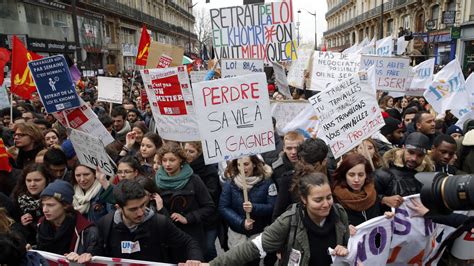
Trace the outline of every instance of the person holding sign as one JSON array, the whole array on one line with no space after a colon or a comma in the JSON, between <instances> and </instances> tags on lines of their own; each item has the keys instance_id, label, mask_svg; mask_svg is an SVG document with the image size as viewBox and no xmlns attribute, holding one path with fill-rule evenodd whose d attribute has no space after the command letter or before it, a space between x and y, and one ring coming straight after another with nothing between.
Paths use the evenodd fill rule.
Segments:
<instances>
[{"instance_id":1,"label":"person holding sign","mask_svg":"<svg viewBox=\"0 0 474 266\"><path fill-rule=\"evenodd\" d=\"M80 164L73 168L73 174L72 183L74 187L74 198L73 203L74 209L81 213L84 217L93 222L97 222L102 217L112 210L112 206L106 202L102 194L106 191L110 184L106 178L105 174L97 170L97 172L89 167Z\"/></svg>"},{"instance_id":2,"label":"person holding sign","mask_svg":"<svg viewBox=\"0 0 474 266\"><path fill-rule=\"evenodd\" d=\"M254 155L232 160L228 165L225 171L225 175L229 180L224 185L219 204L219 212L230 227L228 234L228 244L229 248L233 248L247 240L253 238L263 230L271 221L271 217L277 194L276 187L270 177L272 173L271 168L263 163L264 162ZM258 265L260 260L257 259L246 265Z\"/></svg>"},{"instance_id":3,"label":"person holding sign","mask_svg":"<svg viewBox=\"0 0 474 266\"><path fill-rule=\"evenodd\" d=\"M332 189L334 194L335 201L341 204L344 208L348 215L351 232L353 231L354 227L370 219L383 214L380 207L380 199L378 199L372 174L373 172L372 168L368 161L362 154L353 153L344 157L341 163L332 175L333 181Z\"/></svg>"},{"instance_id":4,"label":"person holding sign","mask_svg":"<svg viewBox=\"0 0 474 266\"><path fill-rule=\"evenodd\" d=\"M170 142L161 147L157 153L159 162L161 166L157 172L155 178L156 183L161 192L160 195L163 201L163 204L170 214L170 218L176 225L179 228L191 236L194 240L198 242L200 247L205 250L206 245L204 229L204 221L210 218L215 210L215 206L207 189L200 177L194 174L193 170L186 160L187 159L184 151L178 143ZM171 249L171 257L180 261L184 260L182 249Z\"/></svg>"},{"instance_id":5,"label":"person holding sign","mask_svg":"<svg viewBox=\"0 0 474 266\"><path fill-rule=\"evenodd\" d=\"M294 184L296 190L299 195L300 203L294 204L274 222L261 233L253 239L249 240L221 255L208 264L213 265L242 265L257 258L265 256L269 252L283 251L281 260L279 265L309 265L328 266L333 263L330 255L347 256L349 251L344 247L348 244L349 234L348 221L346 211L338 204L334 204L329 182L325 174L317 172L310 172L297 177ZM328 248L333 248L330 254Z\"/></svg>"}]
</instances>

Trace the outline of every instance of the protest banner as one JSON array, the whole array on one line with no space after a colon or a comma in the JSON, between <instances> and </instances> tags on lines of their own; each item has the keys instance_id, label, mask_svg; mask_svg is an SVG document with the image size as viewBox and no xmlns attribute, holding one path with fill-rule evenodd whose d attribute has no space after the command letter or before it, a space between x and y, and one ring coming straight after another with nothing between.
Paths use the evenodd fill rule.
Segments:
<instances>
[{"instance_id":1,"label":"protest banner","mask_svg":"<svg viewBox=\"0 0 474 266\"><path fill-rule=\"evenodd\" d=\"M275 149L274 134L271 116L266 77L264 73L255 73L248 75L225 79L206 81L194 84L193 90L196 109L200 110L197 116L204 157L206 164L210 164L233 159L248 155L261 153Z\"/></svg>"},{"instance_id":2,"label":"protest banner","mask_svg":"<svg viewBox=\"0 0 474 266\"><path fill-rule=\"evenodd\" d=\"M178 141L196 141L200 140L198 127L193 104L193 97L188 74L184 65L179 67L156 69L149 69L141 70L141 73L147 95L156 125L158 131L162 139Z\"/></svg>"},{"instance_id":3,"label":"protest banner","mask_svg":"<svg viewBox=\"0 0 474 266\"><path fill-rule=\"evenodd\" d=\"M11 107L8 94L6 88L6 82L4 82L0 87L0 109L6 108L10 108Z\"/></svg>"},{"instance_id":4,"label":"protest banner","mask_svg":"<svg viewBox=\"0 0 474 266\"><path fill-rule=\"evenodd\" d=\"M182 65L182 61L184 53L184 49L181 47L175 46L168 44L157 43L152 41L150 45L148 57L145 69L149 69L158 68L160 64L162 66L168 65L172 67ZM173 58L171 62L169 62L169 58Z\"/></svg>"},{"instance_id":5,"label":"protest banner","mask_svg":"<svg viewBox=\"0 0 474 266\"><path fill-rule=\"evenodd\" d=\"M221 59L221 74L222 78L226 78L240 76L257 72L264 72L264 67L263 60L255 59L240 60L236 59Z\"/></svg>"},{"instance_id":6,"label":"protest banner","mask_svg":"<svg viewBox=\"0 0 474 266\"><path fill-rule=\"evenodd\" d=\"M309 71L308 67L309 68L313 53L313 49L300 47L298 49L298 60L292 61L289 70L287 79L289 85L300 89L304 89L305 75L305 70Z\"/></svg>"},{"instance_id":7,"label":"protest banner","mask_svg":"<svg viewBox=\"0 0 474 266\"><path fill-rule=\"evenodd\" d=\"M98 101L110 102L113 103L122 104L123 98L123 82L122 78L118 78L106 77L99 76L98 79Z\"/></svg>"},{"instance_id":8,"label":"protest banner","mask_svg":"<svg viewBox=\"0 0 474 266\"><path fill-rule=\"evenodd\" d=\"M460 118L471 110L470 101L470 96L466 88L465 80L461 68L457 59L454 59L444 67L435 75L431 84L428 89L424 92L424 96L436 112L443 113L447 110L451 110L451 113L458 118Z\"/></svg>"},{"instance_id":9,"label":"protest banner","mask_svg":"<svg viewBox=\"0 0 474 266\"><path fill-rule=\"evenodd\" d=\"M190 77L191 83L195 83L199 82L204 81L204 80L206 76L208 71L206 70L202 70L204 71L191 71L190 73Z\"/></svg>"},{"instance_id":10,"label":"protest banner","mask_svg":"<svg viewBox=\"0 0 474 266\"><path fill-rule=\"evenodd\" d=\"M83 164L94 169L98 168L106 175L111 177L115 176L114 168L105 150L103 143L96 137L75 129L71 129L71 132L69 137L72 143L77 156L81 164Z\"/></svg>"},{"instance_id":11,"label":"protest banner","mask_svg":"<svg viewBox=\"0 0 474 266\"><path fill-rule=\"evenodd\" d=\"M384 38L376 41L376 44L375 55L380 56L392 56L394 48L394 44L391 36Z\"/></svg>"},{"instance_id":12,"label":"protest banner","mask_svg":"<svg viewBox=\"0 0 474 266\"><path fill-rule=\"evenodd\" d=\"M93 256L90 262L79 265L91 266L138 266L145 265L168 266L172 266L177 264L171 264L155 262L150 261L134 260L130 259L114 258L98 256ZM31 250L28 252L35 252L39 254L48 261L50 265L78 265L77 263L72 263L68 261L65 256L64 256L49 252L37 250Z\"/></svg>"},{"instance_id":13,"label":"protest banner","mask_svg":"<svg viewBox=\"0 0 474 266\"><path fill-rule=\"evenodd\" d=\"M471 73L466 80L466 88L468 92L469 96L469 103L468 105L472 108L470 109L474 110L474 73Z\"/></svg>"},{"instance_id":14,"label":"protest banner","mask_svg":"<svg viewBox=\"0 0 474 266\"><path fill-rule=\"evenodd\" d=\"M68 65L63 55L57 55L29 62L28 61L28 66L32 75L42 102L47 112L52 113L61 111L77 107L80 105L79 101L79 97L76 92L74 82L73 82L70 74Z\"/></svg>"},{"instance_id":15,"label":"protest banner","mask_svg":"<svg viewBox=\"0 0 474 266\"><path fill-rule=\"evenodd\" d=\"M310 103L314 109L320 120L320 131L328 141L328 143L335 157L338 158L361 143L365 138L369 137L380 129L385 124L374 93L368 83L367 79L363 79L357 75L352 76L332 85L309 99Z\"/></svg>"},{"instance_id":16,"label":"protest banner","mask_svg":"<svg viewBox=\"0 0 474 266\"><path fill-rule=\"evenodd\" d=\"M361 56L360 70L367 70L369 67L374 66L374 79L375 85L377 90L385 91L400 92L405 92L406 88L410 85L410 75L409 60L408 58L386 57L366 55Z\"/></svg>"},{"instance_id":17,"label":"protest banner","mask_svg":"<svg viewBox=\"0 0 474 266\"><path fill-rule=\"evenodd\" d=\"M105 146L115 141L114 139L104 126L90 107L81 99L80 103L80 107L68 110L61 112L53 113L53 115L63 126L67 128L68 124L64 116L64 112L65 113L69 122L70 127L77 130L84 132L97 137Z\"/></svg>"},{"instance_id":18,"label":"protest banner","mask_svg":"<svg viewBox=\"0 0 474 266\"><path fill-rule=\"evenodd\" d=\"M407 86L405 94L412 96L422 96L426 89L428 89L431 84L433 79L433 75L435 60L436 59L432 58L423 62L412 68L412 71L410 71L411 79L410 86Z\"/></svg>"},{"instance_id":19,"label":"protest banner","mask_svg":"<svg viewBox=\"0 0 474 266\"><path fill-rule=\"evenodd\" d=\"M402 55L405 52L409 42L405 40L405 36L402 36L397 39L397 50L396 54L398 55Z\"/></svg>"},{"instance_id":20,"label":"protest banner","mask_svg":"<svg viewBox=\"0 0 474 266\"><path fill-rule=\"evenodd\" d=\"M273 67L275 75L275 83L278 87L278 91L284 95L287 99L292 99L291 93L290 92L286 74L286 72L283 66L277 63L273 63Z\"/></svg>"},{"instance_id":21,"label":"protest banner","mask_svg":"<svg viewBox=\"0 0 474 266\"><path fill-rule=\"evenodd\" d=\"M311 85L310 90L321 91L331 84L332 84L348 77L355 73L359 70L360 59L358 55L352 54L347 54L332 52L327 52L315 51L313 57L311 79Z\"/></svg>"},{"instance_id":22,"label":"protest banner","mask_svg":"<svg viewBox=\"0 0 474 266\"><path fill-rule=\"evenodd\" d=\"M214 8L210 9L210 17L212 28L212 40L216 58L222 58L261 59L267 62L278 62L295 60L297 56L297 48L293 12L292 0L275 2L260 4Z\"/></svg>"},{"instance_id":23,"label":"protest banner","mask_svg":"<svg viewBox=\"0 0 474 266\"><path fill-rule=\"evenodd\" d=\"M275 127L277 132L281 135L285 134L287 131L284 130L287 126L290 123L306 108L309 106L313 114L314 112L311 106L308 101L291 101L271 101L271 116L276 119L276 125ZM295 128L289 130L296 130L297 126Z\"/></svg>"},{"instance_id":24,"label":"protest banner","mask_svg":"<svg viewBox=\"0 0 474 266\"><path fill-rule=\"evenodd\" d=\"M375 37L369 42L365 42L363 45L362 43L359 51L356 51L361 54L372 54L372 55L376 54L376 39Z\"/></svg>"}]
</instances>

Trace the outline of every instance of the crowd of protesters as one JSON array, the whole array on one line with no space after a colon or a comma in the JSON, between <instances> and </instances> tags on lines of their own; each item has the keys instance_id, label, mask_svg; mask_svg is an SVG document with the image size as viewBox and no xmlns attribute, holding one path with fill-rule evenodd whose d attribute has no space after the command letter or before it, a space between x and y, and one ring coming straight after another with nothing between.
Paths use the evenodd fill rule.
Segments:
<instances>
[{"instance_id":1,"label":"crowd of protesters","mask_svg":"<svg viewBox=\"0 0 474 266\"><path fill-rule=\"evenodd\" d=\"M293 130L281 136L275 134L276 151L228 161L224 167L205 165L200 142L176 142L162 139L155 129L150 103L142 101L141 92L143 88L140 78L124 72L124 104L111 106L97 101L97 82L95 78L85 79L77 89L80 96L94 111L115 140L105 148L116 164L115 176L108 176L79 162L65 128L54 116L45 112L41 102L37 96L28 101L15 97L11 109L1 110L1 134L12 168L0 172L0 263L21 264L26 260L43 261L41 256L26 253L28 248L66 255L68 260L81 263L89 261L95 255L151 261L175 263L191 260L221 265L274 265L277 260L284 266L291 258L293 249L301 251L301 265L331 265L332 259L326 248L334 248L333 255L344 256L348 254L346 247L349 236L355 232L355 226L375 217L403 204L403 197L419 193L422 185L414 178L415 173L440 171L449 174L474 174L474 120L466 121L462 127L455 126L456 118L450 113L436 114L423 97L392 97L386 94L377 94L385 122L381 130L356 148L336 160L325 142L315 135L309 137ZM273 100L285 100L272 84L268 89ZM411 205L415 213L426 214L426 209L417 202ZM294 99L306 98L309 92L294 90ZM217 257L217 245L229 252Z\"/></svg>"}]
</instances>

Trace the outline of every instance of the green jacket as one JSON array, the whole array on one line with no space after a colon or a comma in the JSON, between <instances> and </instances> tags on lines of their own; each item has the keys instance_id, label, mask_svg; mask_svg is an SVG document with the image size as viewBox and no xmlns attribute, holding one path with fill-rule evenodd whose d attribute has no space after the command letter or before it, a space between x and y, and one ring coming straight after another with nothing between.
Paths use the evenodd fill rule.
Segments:
<instances>
[{"instance_id":1,"label":"green jacket","mask_svg":"<svg viewBox=\"0 0 474 266\"><path fill-rule=\"evenodd\" d=\"M210 262L211 266L218 265L226 266L235 265L242 265L260 257L260 250L269 253L284 250L284 253L288 253L288 243L292 217L296 215L296 208L291 208L275 220L272 224L265 228L263 233L253 240L250 240L228 251ZM303 224L303 217L304 213L299 206L300 216L296 228L296 236L292 248L301 251L302 257L300 265L308 265L310 258L310 246L306 229ZM336 224L336 239L338 245L346 246L349 238L348 217L343 207L338 204L333 204L333 210L338 218ZM283 259L290 254L282 254ZM256 246L259 245L260 249Z\"/></svg>"}]
</instances>

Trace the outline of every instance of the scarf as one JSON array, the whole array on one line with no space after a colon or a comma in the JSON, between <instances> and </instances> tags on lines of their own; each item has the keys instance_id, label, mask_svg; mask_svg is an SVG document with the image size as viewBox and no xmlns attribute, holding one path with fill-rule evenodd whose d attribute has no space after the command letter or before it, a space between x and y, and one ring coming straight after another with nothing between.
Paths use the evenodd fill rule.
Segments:
<instances>
[{"instance_id":1,"label":"scarf","mask_svg":"<svg viewBox=\"0 0 474 266\"><path fill-rule=\"evenodd\" d=\"M253 187L255 185L264 179L263 178L262 176L257 176L243 177L242 175L238 174L233 179L234 183L241 189L244 190L245 186L247 190L251 190Z\"/></svg>"},{"instance_id":2,"label":"scarf","mask_svg":"<svg viewBox=\"0 0 474 266\"><path fill-rule=\"evenodd\" d=\"M167 172L164 169L164 167L160 167L160 168L156 174L155 179L156 183L160 189L167 190L179 190L183 188L189 181L193 171L189 164L185 163L181 168L180 172L175 176L169 176Z\"/></svg>"},{"instance_id":3,"label":"scarf","mask_svg":"<svg viewBox=\"0 0 474 266\"><path fill-rule=\"evenodd\" d=\"M19 206L22 213L22 214L26 214L28 213L32 215L34 220L42 216L42 212L40 203L40 199L36 199L27 193L20 195L17 200Z\"/></svg>"},{"instance_id":4,"label":"scarf","mask_svg":"<svg viewBox=\"0 0 474 266\"><path fill-rule=\"evenodd\" d=\"M346 209L348 209L361 212L367 210L375 204L377 194L375 190L374 184L375 183L371 182L364 185L362 191L352 191L347 188L343 188L340 186L336 186L334 189L334 194L340 204Z\"/></svg>"},{"instance_id":5,"label":"scarf","mask_svg":"<svg viewBox=\"0 0 474 266\"><path fill-rule=\"evenodd\" d=\"M76 219L75 215L66 214L66 216L63 222L59 228L57 228L51 223L45 220L38 226L38 234L37 249L58 254L64 254L70 252L70 247L74 232L76 223Z\"/></svg>"},{"instance_id":6,"label":"scarf","mask_svg":"<svg viewBox=\"0 0 474 266\"><path fill-rule=\"evenodd\" d=\"M75 185L74 188L73 205L75 210L79 211L82 214L89 212L91 200L98 194L102 187L99 182L96 180L95 181L91 187L85 192L81 189L79 185Z\"/></svg>"}]
</instances>

